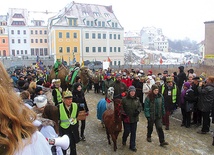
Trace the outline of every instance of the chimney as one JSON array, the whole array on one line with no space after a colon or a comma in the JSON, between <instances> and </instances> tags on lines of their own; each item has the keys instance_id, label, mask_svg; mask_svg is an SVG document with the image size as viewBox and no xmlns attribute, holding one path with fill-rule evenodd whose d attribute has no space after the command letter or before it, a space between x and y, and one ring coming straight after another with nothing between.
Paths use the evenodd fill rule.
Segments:
<instances>
[{"instance_id":1,"label":"chimney","mask_svg":"<svg viewBox=\"0 0 214 155\"><path fill-rule=\"evenodd\" d=\"M109 12L113 13L112 6L111 4L111 6L107 6L106 8Z\"/></svg>"}]
</instances>

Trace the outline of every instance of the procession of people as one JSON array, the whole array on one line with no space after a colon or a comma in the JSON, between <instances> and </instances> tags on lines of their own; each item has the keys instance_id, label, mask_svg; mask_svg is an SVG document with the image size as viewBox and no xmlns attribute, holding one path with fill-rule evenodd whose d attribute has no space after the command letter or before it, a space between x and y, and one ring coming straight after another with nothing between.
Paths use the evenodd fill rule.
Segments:
<instances>
[{"instance_id":1,"label":"procession of people","mask_svg":"<svg viewBox=\"0 0 214 155\"><path fill-rule=\"evenodd\" d=\"M136 141L140 138L136 135L137 125L139 122L139 115L144 115L147 119L147 131L145 138L148 143L152 142L152 138L153 126L155 125L161 148L170 145L164 135L164 131L163 126L165 126L165 130L171 130L170 125L170 117L175 110L181 109L182 122L179 126L189 128L195 126L201 126L201 130L195 134L206 134L211 131L210 124L214 122L214 76L208 76L204 73L195 73L193 69L188 70L186 74L184 66L180 66L171 74L167 70L154 74L152 70L145 72L139 69L134 69L114 70L109 68L105 70L102 69L94 70L94 76L89 81L86 91L84 92L80 77L75 72L76 78L72 78L72 88L70 85L64 92L61 86L61 80L57 78L59 72L59 68L62 63L58 60L56 65L53 66L56 73L56 79L51 80L48 78L51 71L47 69L41 70L30 67L22 69L16 70L9 75L6 71L2 63L0 63L0 69L2 74L0 76L0 87L2 92L0 96L2 110L0 110L1 121L0 141L4 142L0 146L0 154L58 154L67 154L67 150L63 150L59 145L54 150L50 147L47 139L61 137L68 134L70 141L69 147L70 151L70 155L75 155L79 153L75 146L81 141L87 141L86 129L87 121L87 117L90 109L87 103L87 99L83 93L93 91L94 94L100 94L100 98L107 97L107 91L109 87L114 87L114 99L122 99L122 115L126 115L126 119L122 119L123 123L122 145L126 145L128 137L130 133L130 139L129 150L136 152L137 148ZM85 117L80 119L79 117L80 111L85 111ZM10 137L13 137L11 143L7 143ZM33 149L34 146L41 148L40 150ZM75 74L73 70L68 75ZM35 141L35 135L40 136ZM79 62L76 70L80 68ZM40 146L38 141L42 141ZM38 126L36 121L40 122ZM212 144L214 146L214 137ZM6 99L7 96L11 98ZM127 123L127 116L129 121Z\"/></svg>"}]
</instances>

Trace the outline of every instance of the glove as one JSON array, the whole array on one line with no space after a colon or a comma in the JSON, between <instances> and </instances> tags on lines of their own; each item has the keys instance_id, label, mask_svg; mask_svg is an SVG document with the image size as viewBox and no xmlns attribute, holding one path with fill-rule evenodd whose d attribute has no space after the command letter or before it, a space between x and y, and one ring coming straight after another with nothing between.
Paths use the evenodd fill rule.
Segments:
<instances>
[{"instance_id":1,"label":"glove","mask_svg":"<svg viewBox=\"0 0 214 155\"><path fill-rule=\"evenodd\" d=\"M137 110L136 109L133 115L133 117L137 117L138 116L140 112Z\"/></svg>"}]
</instances>

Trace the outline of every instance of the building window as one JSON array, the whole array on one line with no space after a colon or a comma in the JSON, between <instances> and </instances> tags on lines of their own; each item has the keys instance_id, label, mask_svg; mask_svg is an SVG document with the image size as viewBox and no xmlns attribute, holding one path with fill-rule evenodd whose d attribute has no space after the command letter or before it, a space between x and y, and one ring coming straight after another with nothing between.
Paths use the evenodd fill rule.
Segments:
<instances>
[{"instance_id":1,"label":"building window","mask_svg":"<svg viewBox=\"0 0 214 155\"><path fill-rule=\"evenodd\" d=\"M44 30L44 34L47 34L47 30Z\"/></svg>"},{"instance_id":2,"label":"building window","mask_svg":"<svg viewBox=\"0 0 214 155\"><path fill-rule=\"evenodd\" d=\"M35 39L35 43L38 43L38 39Z\"/></svg>"},{"instance_id":3,"label":"building window","mask_svg":"<svg viewBox=\"0 0 214 155\"><path fill-rule=\"evenodd\" d=\"M106 34L103 34L103 39L106 39Z\"/></svg>"},{"instance_id":4,"label":"building window","mask_svg":"<svg viewBox=\"0 0 214 155\"><path fill-rule=\"evenodd\" d=\"M33 34L33 30L31 30L31 34Z\"/></svg>"},{"instance_id":5,"label":"building window","mask_svg":"<svg viewBox=\"0 0 214 155\"><path fill-rule=\"evenodd\" d=\"M39 31L35 30L35 34L38 34L38 32Z\"/></svg>"},{"instance_id":6,"label":"building window","mask_svg":"<svg viewBox=\"0 0 214 155\"><path fill-rule=\"evenodd\" d=\"M2 39L2 43L5 43L5 39Z\"/></svg>"},{"instance_id":7,"label":"building window","mask_svg":"<svg viewBox=\"0 0 214 155\"><path fill-rule=\"evenodd\" d=\"M117 64L117 62L115 60L114 63L115 67Z\"/></svg>"},{"instance_id":8,"label":"building window","mask_svg":"<svg viewBox=\"0 0 214 155\"><path fill-rule=\"evenodd\" d=\"M120 34L118 34L118 40L120 40Z\"/></svg>"},{"instance_id":9,"label":"building window","mask_svg":"<svg viewBox=\"0 0 214 155\"><path fill-rule=\"evenodd\" d=\"M101 21L98 22L98 27L101 27Z\"/></svg>"},{"instance_id":10,"label":"building window","mask_svg":"<svg viewBox=\"0 0 214 155\"><path fill-rule=\"evenodd\" d=\"M42 30L40 30L40 34L42 34Z\"/></svg>"},{"instance_id":11,"label":"building window","mask_svg":"<svg viewBox=\"0 0 214 155\"><path fill-rule=\"evenodd\" d=\"M17 56L19 54L19 50L17 50Z\"/></svg>"},{"instance_id":12,"label":"building window","mask_svg":"<svg viewBox=\"0 0 214 155\"><path fill-rule=\"evenodd\" d=\"M105 27L105 22L103 21L102 23L102 27Z\"/></svg>"},{"instance_id":13,"label":"building window","mask_svg":"<svg viewBox=\"0 0 214 155\"><path fill-rule=\"evenodd\" d=\"M11 30L11 34L14 34L14 30Z\"/></svg>"},{"instance_id":14,"label":"building window","mask_svg":"<svg viewBox=\"0 0 214 155\"><path fill-rule=\"evenodd\" d=\"M34 43L34 41L35 40L31 39L31 43Z\"/></svg>"},{"instance_id":15,"label":"building window","mask_svg":"<svg viewBox=\"0 0 214 155\"><path fill-rule=\"evenodd\" d=\"M23 34L26 34L26 30L23 30Z\"/></svg>"},{"instance_id":16,"label":"building window","mask_svg":"<svg viewBox=\"0 0 214 155\"><path fill-rule=\"evenodd\" d=\"M112 21L112 26L114 29L114 23Z\"/></svg>"},{"instance_id":17,"label":"building window","mask_svg":"<svg viewBox=\"0 0 214 155\"><path fill-rule=\"evenodd\" d=\"M110 52L112 52L112 47L110 47Z\"/></svg>"},{"instance_id":18,"label":"building window","mask_svg":"<svg viewBox=\"0 0 214 155\"><path fill-rule=\"evenodd\" d=\"M66 38L70 38L70 32L66 32Z\"/></svg>"},{"instance_id":19,"label":"building window","mask_svg":"<svg viewBox=\"0 0 214 155\"><path fill-rule=\"evenodd\" d=\"M15 56L15 50L12 50L12 55Z\"/></svg>"},{"instance_id":20,"label":"building window","mask_svg":"<svg viewBox=\"0 0 214 155\"><path fill-rule=\"evenodd\" d=\"M103 52L106 52L106 47L103 47Z\"/></svg>"},{"instance_id":21,"label":"building window","mask_svg":"<svg viewBox=\"0 0 214 155\"><path fill-rule=\"evenodd\" d=\"M71 18L69 18L68 21L69 26L77 26L77 19Z\"/></svg>"},{"instance_id":22,"label":"building window","mask_svg":"<svg viewBox=\"0 0 214 155\"><path fill-rule=\"evenodd\" d=\"M38 57L39 53L39 48L35 48L35 55L37 55Z\"/></svg>"},{"instance_id":23,"label":"building window","mask_svg":"<svg viewBox=\"0 0 214 155\"><path fill-rule=\"evenodd\" d=\"M93 20L92 22L91 20L91 26L95 25L94 24Z\"/></svg>"},{"instance_id":24,"label":"building window","mask_svg":"<svg viewBox=\"0 0 214 155\"><path fill-rule=\"evenodd\" d=\"M22 40L18 39L18 43L21 43L21 41Z\"/></svg>"},{"instance_id":25,"label":"building window","mask_svg":"<svg viewBox=\"0 0 214 155\"><path fill-rule=\"evenodd\" d=\"M114 47L114 51L115 53L117 48L115 47Z\"/></svg>"},{"instance_id":26,"label":"building window","mask_svg":"<svg viewBox=\"0 0 214 155\"><path fill-rule=\"evenodd\" d=\"M40 48L40 55L43 56L43 48Z\"/></svg>"},{"instance_id":27,"label":"building window","mask_svg":"<svg viewBox=\"0 0 214 155\"><path fill-rule=\"evenodd\" d=\"M74 47L74 52L77 53L77 47Z\"/></svg>"},{"instance_id":28,"label":"building window","mask_svg":"<svg viewBox=\"0 0 214 155\"><path fill-rule=\"evenodd\" d=\"M63 51L63 47L59 47L59 53L62 53Z\"/></svg>"},{"instance_id":29,"label":"building window","mask_svg":"<svg viewBox=\"0 0 214 155\"><path fill-rule=\"evenodd\" d=\"M115 22L115 28L119 27L118 26L117 22L116 24ZM119 63L119 62L118 61L118 63Z\"/></svg>"},{"instance_id":30,"label":"building window","mask_svg":"<svg viewBox=\"0 0 214 155\"><path fill-rule=\"evenodd\" d=\"M12 39L12 43L15 43L15 41L16 40Z\"/></svg>"},{"instance_id":31,"label":"building window","mask_svg":"<svg viewBox=\"0 0 214 155\"><path fill-rule=\"evenodd\" d=\"M43 43L43 39L40 39L40 43Z\"/></svg>"},{"instance_id":32,"label":"building window","mask_svg":"<svg viewBox=\"0 0 214 155\"><path fill-rule=\"evenodd\" d=\"M65 48L67 49L67 53L70 53L70 47Z\"/></svg>"},{"instance_id":33,"label":"building window","mask_svg":"<svg viewBox=\"0 0 214 155\"><path fill-rule=\"evenodd\" d=\"M90 21L87 21L87 26L90 26Z\"/></svg>"},{"instance_id":34,"label":"building window","mask_svg":"<svg viewBox=\"0 0 214 155\"><path fill-rule=\"evenodd\" d=\"M48 55L48 53L47 48L44 48L44 55Z\"/></svg>"},{"instance_id":35,"label":"building window","mask_svg":"<svg viewBox=\"0 0 214 155\"><path fill-rule=\"evenodd\" d=\"M44 43L47 43L47 39L44 39Z\"/></svg>"},{"instance_id":36,"label":"building window","mask_svg":"<svg viewBox=\"0 0 214 155\"><path fill-rule=\"evenodd\" d=\"M121 52L121 48L119 46L118 48L118 52Z\"/></svg>"},{"instance_id":37,"label":"building window","mask_svg":"<svg viewBox=\"0 0 214 155\"><path fill-rule=\"evenodd\" d=\"M86 51L88 54L89 50L89 47L86 47Z\"/></svg>"},{"instance_id":38,"label":"building window","mask_svg":"<svg viewBox=\"0 0 214 155\"><path fill-rule=\"evenodd\" d=\"M21 54L23 54L23 50L21 50Z\"/></svg>"},{"instance_id":39,"label":"building window","mask_svg":"<svg viewBox=\"0 0 214 155\"><path fill-rule=\"evenodd\" d=\"M109 34L109 39L112 39L112 34Z\"/></svg>"},{"instance_id":40,"label":"building window","mask_svg":"<svg viewBox=\"0 0 214 155\"><path fill-rule=\"evenodd\" d=\"M62 32L59 32L59 38L62 38Z\"/></svg>"},{"instance_id":41,"label":"building window","mask_svg":"<svg viewBox=\"0 0 214 155\"><path fill-rule=\"evenodd\" d=\"M98 47L98 52L101 52L101 47Z\"/></svg>"},{"instance_id":42,"label":"building window","mask_svg":"<svg viewBox=\"0 0 214 155\"><path fill-rule=\"evenodd\" d=\"M25 50L25 55L27 55L27 50Z\"/></svg>"},{"instance_id":43,"label":"building window","mask_svg":"<svg viewBox=\"0 0 214 155\"><path fill-rule=\"evenodd\" d=\"M96 52L96 47L92 47L92 51L95 52Z\"/></svg>"},{"instance_id":44,"label":"building window","mask_svg":"<svg viewBox=\"0 0 214 155\"><path fill-rule=\"evenodd\" d=\"M73 33L73 36L76 40L77 36L77 33Z\"/></svg>"},{"instance_id":45,"label":"building window","mask_svg":"<svg viewBox=\"0 0 214 155\"><path fill-rule=\"evenodd\" d=\"M17 30L17 34L20 34L20 30Z\"/></svg>"},{"instance_id":46,"label":"building window","mask_svg":"<svg viewBox=\"0 0 214 155\"><path fill-rule=\"evenodd\" d=\"M24 39L24 43L27 43L26 39Z\"/></svg>"},{"instance_id":47,"label":"building window","mask_svg":"<svg viewBox=\"0 0 214 155\"><path fill-rule=\"evenodd\" d=\"M116 39L116 34L114 34L114 39Z\"/></svg>"},{"instance_id":48,"label":"building window","mask_svg":"<svg viewBox=\"0 0 214 155\"><path fill-rule=\"evenodd\" d=\"M89 39L89 33L85 33L85 39Z\"/></svg>"},{"instance_id":49,"label":"building window","mask_svg":"<svg viewBox=\"0 0 214 155\"><path fill-rule=\"evenodd\" d=\"M96 34L94 33L92 33L92 39L96 39Z\"/></svg>"},{"instance_id":50,"label":"building window","mask_svg":"<svg viewBox=\"0 0 214 155\"><path fill-rule=\"evenodd\" d=\"M98 33L98 39L101 39L101 33Z\"/></svg>"}]
</instances>

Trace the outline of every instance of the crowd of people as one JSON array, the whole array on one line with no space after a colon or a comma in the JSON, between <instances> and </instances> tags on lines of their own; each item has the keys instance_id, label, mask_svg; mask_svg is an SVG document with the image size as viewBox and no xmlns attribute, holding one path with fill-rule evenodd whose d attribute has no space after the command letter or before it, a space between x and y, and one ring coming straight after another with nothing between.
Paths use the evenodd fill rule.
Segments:
<instances>
[{"instance_id":1,"label":"crowd of people","mask_svg":"<svg viewBox=\"0 0 214 155\"><path fill-rule=\"evenodd\" d=\"M66 154L66 150L62 150L59 146L51 147L46 139L56 138L65 134L69 136L70 140L70 154L73 155L77 154L76 145L80 140L85 142L86 138L85 133L86 119L82 120L77 119L79 111L85 111L86 115L90 113L81 84L81 80L78 76L71 89L63 92L60 83L60 79L55 79L49 82L48 80L49 70L38 71L29 67L26 69L15 71L9 76L1 62L0 65L1 73L0 78L0 85L1 89L0 98L2 106L0 111L1 119L0 141L2 141L0 148L0 153L5 152L9 154L41 154L42 150L48 154L54 153L59 154ZM197 76L193 69L188 70L187 75L181 65L176 72L170 73L166 70L156 75L150 69L147 74L142 70L135 69L118 71L114 71L109 68L106 71L101 69L94 71L95 76L91 80L88 85L87 91L91 91L94 85L94 93L99 93L107 97L107 91L109 87L114 87L114 98L118 98L122 100L122 117L124 130L121 144L126 145L127 139L130 133L130 141L129 148L133 151L137 151L136 144L136 138L137 123L139 120L139 115L143 110L148 123L146 140L151 143L152 139L153 125L155 125L159 138L160 146L164 146L169 144L165 139L162 125L165 125L165 130L170 130L170 115L180 106L182 117L182 121L181 126L188 128L194 125L202 127L198 134L207 134L210 130L211 117L214 124L214 76L206 77L206 73L202 73ZM41 140L41 145L35 150L33 146L38 146ZM40 138L35 140L35 136ZM9 143L8 139L12 140Z\"/></svg>"}]
</instances>

